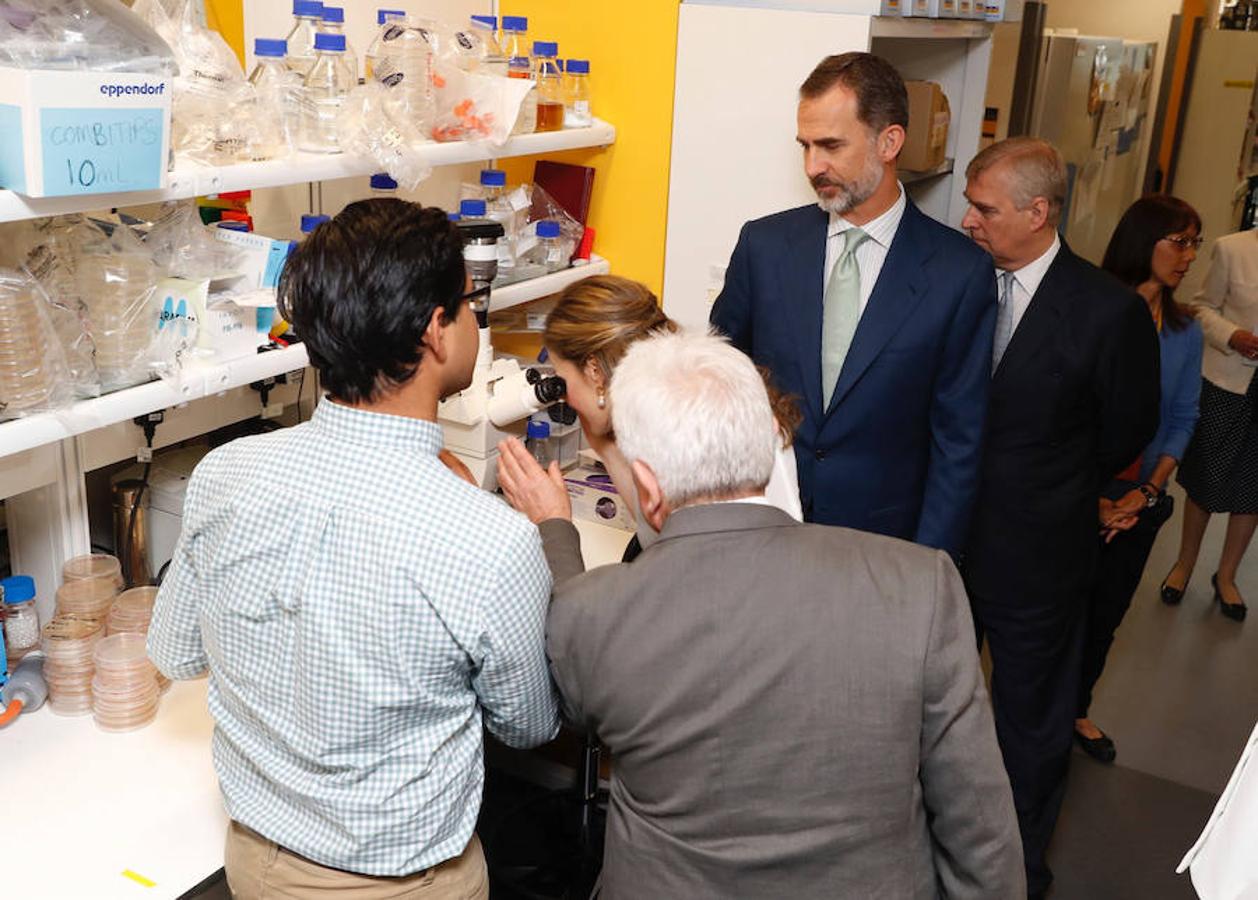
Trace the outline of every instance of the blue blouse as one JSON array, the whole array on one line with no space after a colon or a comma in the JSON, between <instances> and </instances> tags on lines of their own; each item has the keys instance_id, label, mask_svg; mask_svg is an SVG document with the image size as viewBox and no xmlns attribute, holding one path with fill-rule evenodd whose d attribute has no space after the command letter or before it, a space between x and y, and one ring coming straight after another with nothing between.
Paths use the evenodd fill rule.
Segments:
<instances>
[{"instance_id":1,"label":"blue blouse","mask_svg":"<svg viewBox=\"0 0 1258 900\"><path fill-rule=\"evenodd\" d=\"M1198 406L1201 387L1201 368L1203 349L1203 336L1201 324L1193 317L1184 328L1177 330L1164 322L1160 332L1161 390L1159 426L1153 440L1143 453L1140 480L1147 481L1161 456L1169 456L1181 460L1193 433L1199 414Z\"/></svg>"}]
</instances>

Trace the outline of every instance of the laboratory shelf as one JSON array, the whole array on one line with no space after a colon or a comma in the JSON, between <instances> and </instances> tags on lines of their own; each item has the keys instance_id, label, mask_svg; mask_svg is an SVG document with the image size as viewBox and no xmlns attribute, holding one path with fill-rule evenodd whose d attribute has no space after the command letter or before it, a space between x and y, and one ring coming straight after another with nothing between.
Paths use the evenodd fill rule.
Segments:
<instances>
[{"instance_id":1,"label":"laboratory shelf","mask_svg":"<svg viewBox=\"0 0 1258 900\"><path fill-rule=\"evenodd\" d=\"M497 312L560 292L573 283L595 275L609 274L611 270L610 264L606 259L594 254L587 264L574 266L551 274L493 289L490 302L491 312Z\"/></svg>"},{"instance_id":2,"label":"laboratory shelf","mask_svg":"<svg viewBox=\"0 0 1258 900\"><path fill-rule=\"evenodd\" d=\"M299 153L291 158L218 167L182 162L170 173L168 188L161 190L45 198L31 198L6 190L0 190L0 222L21 220L56 215L182 199L219 193L277 187L369 175L380 170L379 164L368 158L345 154L321 154ZM485 142L456 142L426 144L422 151L425 162L435 167L609 145L615 142L615 127L601 120L596 120L592 126L512 137L503 146L493 146Z\"/></svg>"},{"instance_id":3,"label":"laboratory shelf","mask_svg":"<svg viewBox=\"0 0 1258 900\"><path fill-rule=\"evenodd\" d=\"M940 164L932 169L924 170L911 170L903 169L897 170L897 176L903 184L908 185L953 173L955 161L951 158L947 158Z\"/></svg>"},{"instance_id":4,"label":"laboratory shelf","mask_svg":"<svg viewBox=\"0 0 1258 900\"><path fill-rule=\"evenodd\" d=\"M922 17L899 18L892 16L877 16L871 18L871 38L954 39L979 39L990 38L992 31L992 23L981 20L934 19Z\"/></svg>"}]
</instances>

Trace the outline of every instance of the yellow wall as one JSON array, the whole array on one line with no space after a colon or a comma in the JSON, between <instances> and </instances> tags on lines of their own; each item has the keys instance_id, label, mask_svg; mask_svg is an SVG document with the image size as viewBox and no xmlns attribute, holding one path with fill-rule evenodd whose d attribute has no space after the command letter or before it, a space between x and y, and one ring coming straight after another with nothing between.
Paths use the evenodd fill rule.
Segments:
<instances>
[{"instance_id":1,"label":"yellow wall","mask_svg":"<svg viewBox=\"0 0 1258 900\"><path fill-rule=\"evenodd\" d=\"M243 67L245 58L244 53L244 33L243 0L205 0L206 15L209 26L220 32L228 44L236 53Z\"/></svg>"},{"instance_id":2,"label":"yellow wall","mask_svg":"<svg viewBox=\"0 0 1258 900\"><path fill-rule=\"evenodd\" d=\"M658 295L662 289L679 0L630 0L626 2L592 4L575 0L506 0L499 6L505 14L528 15L530 38L558 41L561 58L589 58L591 65L590 81L594 115L612 123L618 131L615 145L605 150L585 150L549 155L545 158L592 166L597 170L589 225L596 229L595 251L610 260L614 273L645 282ZM503 161L512 181L532 178L533 158Z\"/></svg>"}]
</instances>

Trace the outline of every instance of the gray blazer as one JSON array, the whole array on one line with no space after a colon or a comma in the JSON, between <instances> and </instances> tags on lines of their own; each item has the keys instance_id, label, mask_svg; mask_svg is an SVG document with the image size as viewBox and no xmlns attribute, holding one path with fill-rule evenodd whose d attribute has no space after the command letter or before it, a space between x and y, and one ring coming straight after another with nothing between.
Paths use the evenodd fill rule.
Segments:
<instances>
[{"instance_id":1,"label":"gray blazer","mask_svg":"<svg viewBox=\"0 0 1258 900\"><path fill-rule=\"evenodd\" d=\"M569 521L551 520L540 527L557 586L548 621L547 646L553 673L573 724L596 731L614 757L601 896L603 900L751 898L1025 898L1019 829L975 649L975 633L962 583L946 554L886 537L796 522L776 508L740 503L687 507L670 516L657 542L632 563L602 567L583 574L577 533Z\"/></svg>"}]
</instances>

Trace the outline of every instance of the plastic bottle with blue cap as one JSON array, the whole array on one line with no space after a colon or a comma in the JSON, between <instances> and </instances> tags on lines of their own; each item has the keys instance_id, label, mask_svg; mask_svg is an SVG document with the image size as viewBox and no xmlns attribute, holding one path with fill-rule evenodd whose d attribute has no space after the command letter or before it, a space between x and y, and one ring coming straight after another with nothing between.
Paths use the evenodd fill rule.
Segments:
<instances>
[{"instance_id":1,"label":"plastic bottle with blue cap","mask_svg":"<svg viewBox=\"0 0 1258 900\"><path fill-rule=\"evenodd\" d=\"M314 231L318 226L324 222L330 221L330 216L319 214L306 214L301 217L300 228L302 234L307 235Z\"/></svg>"},{"instance_id":2,"label":"plastic bottle with blue cap","mask_svg":"<svg viewBox=\"0 0 1258 900\"><path fill-rule=\"evenodd\" d=\"M466 199L461 201L460 205L459 214L463 219L472 218L486 218L486 204L484 200L478 199Z\"/></svg>"},{"instance_id":3,"label":"plastic bottle with blue cap","mask_svg":"<svg viewBox=\"0 0 1258 900\"><path fill-rule=\"evenodd\" d=\"M324 4L321 19L322 24L321 33L346 35L345 26L345 7L331 6ZM346 36L346 45L344 57L352 75L354 84L358 84L360 73L356 51Z\"/></svg>"},{"instance_id":4,"label":"plastic bottle with blue cap","mask_svg":"<svg viewBox=\"0 0 1258 900\"><path fill-rule=\"evenodd\" d=\"M398 183L387 173L378 173L371 176L369 181L371 194L376 197L396 197L398 193Z\"/></svg>"},{"instance_id":5,"label":"plastic bottle with blue cap","mask_svg":"<svg viewBox=\"0 0 1258 900\"><path fill-rule=\"evenodd\" d=\"M479 178L482 195L486 203L486 217L501 224L504 230L504 238L498 242L498 258L500 268L512 268L515 264L515 245L519 224L518 215L508 199L506 190L507 182L505 171L497 169L486 169L481 171Z\"/></svg>"},{"instance_id":6,"label":"plastic bottle with blue cap","mask_svg":"<svg viewBox=\"0 0 1258 900\"><path fill-rule=\"evenodd\" d=\"M525 447L543 469L547 469L554 458L550 437L550 426L549 422L530 419L527 425Z\"/></svg>"},{"instance_id":7,"label":"plastic bottle with blue cap","mask_svg":"<svg viewBox=\"0 0 1258 900\"><path fill-rule=\"evenodd\" d=\"M304 82L306 99L303 109L303 119L301 133L301 149L311 153L341 153L337 122L347 94L355 82L344 57L346 44L345 35L318 33L315 38L316 60Z\"/></svg>"},{"instance_id":8,"label":"plastic bottle with blue cap","mask_svg":"<svg viewBox=\"0 0 1258 900\"><path fill-rule=\"evenodd\" d=\"M395 23L398 27L403 26L406 16L405 11L394 9L378 9L377 14L378 32L366 50L364 57L364 77L366 81L376 80L375 74L382 51L386 31Z\"/></svg>"},{"instance_id":9,"label":"plastic bottle with blue cap","mask_svg":"<svg viewBox=\"0 0 1258 900\"><path fill-rule=\"evenodd\" d=\"M568 267L570 253L566 253L559 222L551 220L541 220L535 224L537 243L528 253L529 262L545 267L547 273L559 271Z\"/></svg>"},{"instance_id":10,"label":"plastic bottle with blue cap","mask_svg":"<svg viewBox=\"0 0 1258 900\"><path fill-rule=\"evenodd\" d=\"M564 128L590 127L593 123L592 104L589 82L590 64L588 60L569 59L566 66L567 80L565 103Z\"/></svg>"},{"instance_id":11,"label":"plastic bottle with blue cap","mask_svg":"<svg viewBox=\"0 0 1258 900\"><path fill-rule=\"evenodd\" d=\"M315 37L321 26L323 6L321 0L293 0L294 24L286 39L287 53L286 62L289 68L303 78L307 75L316 58Z\"/></svg>"},{"instance_id":12,"label":"plastic bottle with blue cap","mask_svg":"<svg viewBox=\"0 0 1258 900\"><path fill-rule=\"evenodd\" d=\"M16 665L26 654L38 648L40 640L40 626L36 604L36 591L34 579L25 575L16 575L0 580L0 589L3 593L4 631L7 656L10 666Z\"/></svg>"},{"instance_id":13,"label":"plastic bottle with blue cap","mask_svg":"<svg viewBox=\"0 0 1258 900\"><path fill-rule=\"evenodd\" d=\"M506 77L508 73L508 59L498 39L498 19L494 16L474 15L470 17L469 33L473 40L475 52L478 58L476 69L483 74Z\"/></svg>"}]
</instances>

